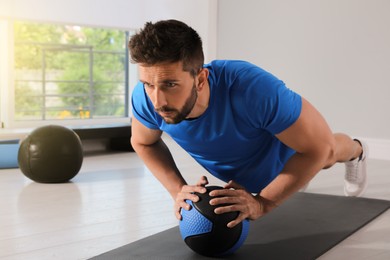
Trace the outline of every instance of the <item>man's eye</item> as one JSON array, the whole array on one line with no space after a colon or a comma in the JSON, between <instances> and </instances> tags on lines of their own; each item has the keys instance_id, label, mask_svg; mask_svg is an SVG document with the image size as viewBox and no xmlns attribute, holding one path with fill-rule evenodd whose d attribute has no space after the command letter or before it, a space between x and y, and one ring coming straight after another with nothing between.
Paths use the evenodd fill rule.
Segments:
<instances>
[{"instance_id":1,"label":"man's eye","mask_svg":"<svg viewBox=\"0 0 390 260\"><path fill-rule=\"evenodd\" d=\"M175 87L177 84L173 82L170 82L165 85L168 87Z\"/></svg>"}]
</instances>

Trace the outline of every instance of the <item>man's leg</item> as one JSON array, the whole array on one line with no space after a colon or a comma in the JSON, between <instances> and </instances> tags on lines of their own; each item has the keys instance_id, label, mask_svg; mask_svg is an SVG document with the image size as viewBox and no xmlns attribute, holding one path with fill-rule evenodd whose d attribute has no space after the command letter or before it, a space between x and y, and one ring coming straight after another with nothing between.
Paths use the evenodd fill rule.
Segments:
<instances>
[{"instance_id":1,"label":"man's leg","mask_svg":"<svg viewBox=\"0 0 390 260\"><path fill-rule=\"evenodd\" d=\"M344 191L345 196L353 196L357 197L362 195L365 190L367 186L367 180L366 161L368 153L368 149L366 144L360 140L352 139L348 135L341 133L334 133L335 147L335 152L334 160L324 167L325 170L333 166L336 162L345 163ZM299 191L305 191L309 184L308 184Z\"/></svg>"},{"instance_id":2,"label":"man's leg","mask_svg":"<svg viewBox=\"0 0 390 260\"><path fill-rule=\"evenodd\" d=\"M350 161L357 158L362 154L363 150L361 143L357 140L351 139L348 135L340 133L335 133L334 137L336 141L336 161L339 162L345 162Z\"/></svg>"},{"instance_id":3,"label":"man's leg","mask_svg":"<svg viewBox=\"0 0 390 260\"><path fill-rule=\"evenodd\" d=\"M368 149L365 143L359 140L353 139L344 134L338 133L334 135L336 143L336 162L344 162L346 168L344 186L344 192L346 196L361 196L364 192L367 186L367 178L366 161L368 153Z\"/></svg>"}]
</instances>

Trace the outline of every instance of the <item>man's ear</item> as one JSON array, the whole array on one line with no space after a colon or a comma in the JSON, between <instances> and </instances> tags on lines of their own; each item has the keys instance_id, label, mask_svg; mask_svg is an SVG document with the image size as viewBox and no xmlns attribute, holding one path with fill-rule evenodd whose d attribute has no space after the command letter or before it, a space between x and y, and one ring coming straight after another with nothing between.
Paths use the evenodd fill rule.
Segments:
<instances>
[{"instance_id":1,"label":"man's ear","mask_svg":"<svg viewBox=\"0 0 390 260\"><path fill-rule=\"evenodd\" d=\"M202 68L199 73L198 76L198 83L196 87L198 91L201 91L206 84L207 84L208 80L209 73L208 69L204 68Z\"/></svg>"}]
</instances>

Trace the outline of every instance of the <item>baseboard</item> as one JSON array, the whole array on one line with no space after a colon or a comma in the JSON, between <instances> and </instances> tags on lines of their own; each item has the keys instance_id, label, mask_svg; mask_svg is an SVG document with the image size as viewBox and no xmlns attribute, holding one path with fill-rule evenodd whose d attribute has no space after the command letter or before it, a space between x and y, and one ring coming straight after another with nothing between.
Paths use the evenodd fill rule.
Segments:
<instances>
[{"instance_id":1,"label":"baseboard","mask_svg":"<svg viewBox=\"0 0 390 260\"><path fill-rule=\"evenodd\" d=\"M384 160L390 160L390 140L388 139L380 139L360 137L355 138L363 140L368 144L369 148L369 158L373 159ZM14 130L0 129L0 140L19 139L21 139L25 137L32 129L20 129Z\"/></svg>"},{"instance_id":2,"label":"baseboard","mask_svg":"<svg viewBox=\"0 0 390 260\"><path fill-rule=\"evenodd\" d=\"M390 140L386 139L382 139L364 138L360 138L365 141L369 147L369 158L373 159L384 160L390 160Z\"/></svg>"}]
</instances>

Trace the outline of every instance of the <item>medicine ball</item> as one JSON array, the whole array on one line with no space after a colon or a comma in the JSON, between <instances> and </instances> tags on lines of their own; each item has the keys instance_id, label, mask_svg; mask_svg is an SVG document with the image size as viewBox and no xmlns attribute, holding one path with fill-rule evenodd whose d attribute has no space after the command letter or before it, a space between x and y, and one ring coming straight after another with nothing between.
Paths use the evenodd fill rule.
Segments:
<instances>
[{"instance_id":1,"label":"medicine ball","mask_svg":"<svg viewBox=\"0 0 390 260\"><path fill-rule=\"evenodd\" d=\"M210 205L209 202L212 198L209 194L210 191L217 189L222 189L222 187L216 186L206 186L207 192L203 194L196 193L199 197L199 201L194 203L188 199L187 201L192 207L188 211L184 209L181 210L182 219L179 224L181 235L186 244L194 251L205 256L221 256L231 254L241 247L248 234L249 228L249 221L245 220L239 224L232 228L228 228L227 224L238 217L239 212L232 212L221 214L215 214L214 210L217 206Z\"/></svg>"},{"instance_id":2,"label":"medicine ball","mask_svg":"<svg viewBox=\"0 0 390 260\"><path fill-rule=\"evenodd\" d=\"M40 127L33 131L21 142L18 154L18 160L19 166L24 175L34 181L44 183L59 183L68 181L77 175L81 167L83 159L83 154L82 145L79 137L73 130L57 125L50 125L46 126Z\"/></svg>"}]
</instances>

